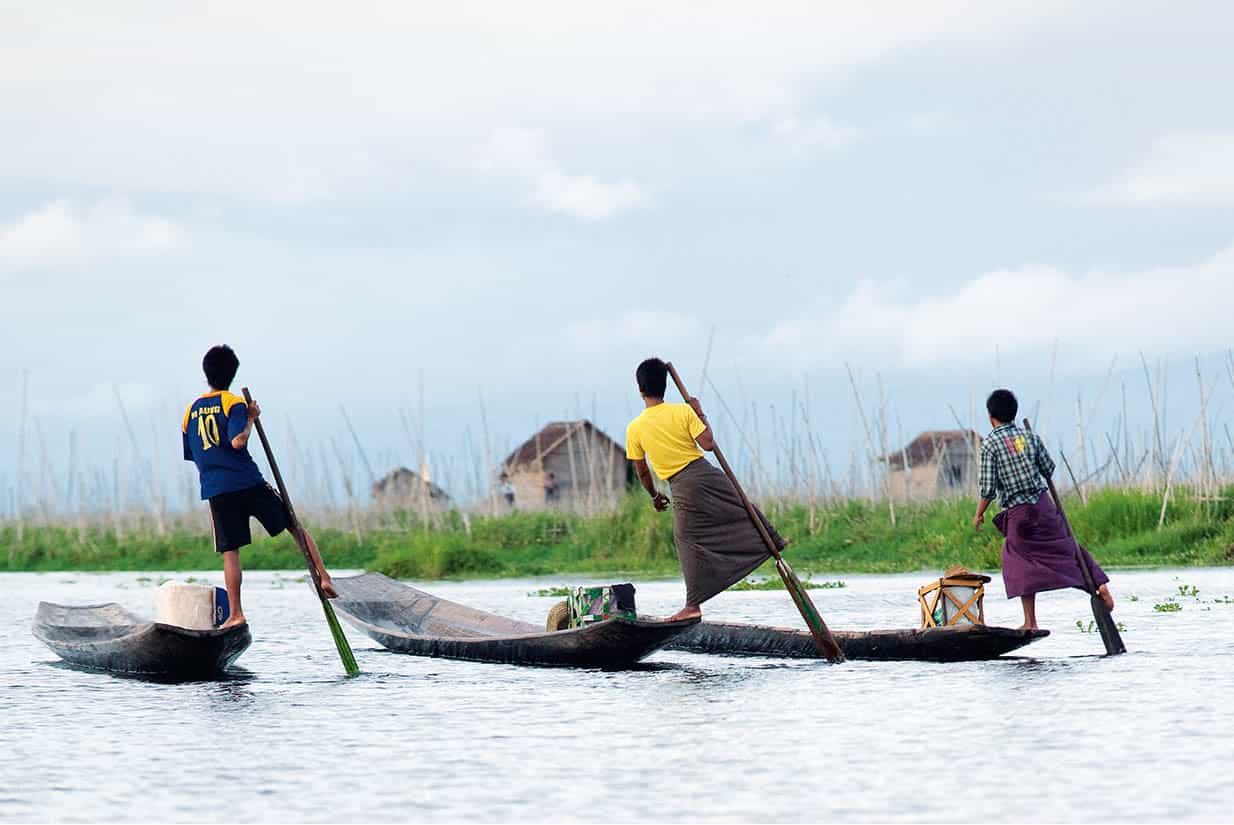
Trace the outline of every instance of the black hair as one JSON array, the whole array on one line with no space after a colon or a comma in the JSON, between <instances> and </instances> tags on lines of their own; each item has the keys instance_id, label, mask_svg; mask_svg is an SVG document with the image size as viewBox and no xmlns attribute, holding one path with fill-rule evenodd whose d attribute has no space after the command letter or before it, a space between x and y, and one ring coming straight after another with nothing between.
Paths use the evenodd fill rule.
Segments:
<instances>
[{"instance_id":1,"label":"black hair","mask_svg":"<svg viewBox=\"0 0 1234 825\"><path fill-rule=\"evenodd\" d=\"M239 365L239 361L234 351L228 345L217 345L209 349L203 359L202 365L207 381L212 388L218 390L229 390Z\"/></svg>"},{"instance_id":2,"label":"black hair","mask_svg":"<svg viewBox=\"0 0 1234 825\"><path fill-rule=\"evenodd\" d=\"M986 402L987 411L991 417L1001 423L1013 423L1018 411L1018 402L1015 396L1009 389L998 389L991 393Z\"/></svg>"},{"instance_id":3,"label":"black hair","mask_svg":"<svg viewBox=\"0 0 1234 825\"><path fill-rule=\"evenodd\" d=\"M639 390L642 395L653 398L663 398L666 391L668 372L666 363L658 358L649 358L640 363L636 371L636 378Z\"/></svg>"}]
</instances>

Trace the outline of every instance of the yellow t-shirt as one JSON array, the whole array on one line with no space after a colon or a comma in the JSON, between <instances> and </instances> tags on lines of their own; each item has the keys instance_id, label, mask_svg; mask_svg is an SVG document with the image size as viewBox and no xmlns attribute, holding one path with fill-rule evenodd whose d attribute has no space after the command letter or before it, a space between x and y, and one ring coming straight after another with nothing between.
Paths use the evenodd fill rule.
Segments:
<instances>
[{"instance_id":1,"label":"yellow t-shirt","mask_svg":"<svg viewBox=\"0 0 1234 825\"><path fill-rule=\"evenodd\" d=\"M647 408L628 425L626 434L627 458L633 460L646 458L659 477L666 480L703 455L694 439L708 428L687 403L662 403Z\"/></svg>"}]
</instances>

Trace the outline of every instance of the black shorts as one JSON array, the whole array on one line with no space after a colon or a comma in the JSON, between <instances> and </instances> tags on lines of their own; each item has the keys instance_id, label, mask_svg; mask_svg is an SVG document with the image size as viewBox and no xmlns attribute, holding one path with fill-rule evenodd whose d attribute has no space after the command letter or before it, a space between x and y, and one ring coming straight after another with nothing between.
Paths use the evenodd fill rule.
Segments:
<instances>
[{"instance_id":1,"label":"black shorts","mask_svg":"<svg viewBox=\"0 0 1234 825\"><path fill-rule=\"evenodd\" d=\"M215 550L220 553L238 549L252 543L249 517L256 517L270 536L275 536L288 527L287 512L279 495L267 484L261 484L246 489L220 494L209 499L214 530Z\"/></svg>"}]
</instances>

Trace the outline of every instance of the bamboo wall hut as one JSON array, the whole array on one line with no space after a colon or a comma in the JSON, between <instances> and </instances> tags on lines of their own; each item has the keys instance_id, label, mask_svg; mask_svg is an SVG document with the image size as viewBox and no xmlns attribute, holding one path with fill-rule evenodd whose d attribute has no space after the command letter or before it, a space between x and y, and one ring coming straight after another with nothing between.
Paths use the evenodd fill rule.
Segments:
<instances>
[{"instance_id":1,"label":"bamboo wall hut","mask_svg":"<svg viewBox=\"0 0 1234 825\"><path fill-rule=\"evenodd\" d=\"M508 506L522 510L539 510L551 508L584 509L611 506L623 495L631 473L623 447L587 420L551 422L516 449L503 461L500 472L499 499Z\"/></svg>"},{"instance_id":2,"label":"bamboo wall hut","mask_svg":"<svg viewBox=\"0 0 1234 825\"><path fill-rule=\"evenodd\" d=\"M901 449L886 456L889 494L898 499L926 499L968 492L976 487L980 438L973 430L937 430L923 432Z\"/></svg>"},{"instance_id":3,"label":"bamboo wall hut","mask_svg":"<svg viewBox=\"0 0 1234 825\"><path fill-rule=\"evenodd\" d=\"M422 504L431 510L439 512L449 509L451 505L451 498L444 490L430 481L423 479L421 475L406 467L399 467L392 470L382 478L372 484L371 495L375 503L387 507L420 508Z\"/></svg>"}]
</instances>

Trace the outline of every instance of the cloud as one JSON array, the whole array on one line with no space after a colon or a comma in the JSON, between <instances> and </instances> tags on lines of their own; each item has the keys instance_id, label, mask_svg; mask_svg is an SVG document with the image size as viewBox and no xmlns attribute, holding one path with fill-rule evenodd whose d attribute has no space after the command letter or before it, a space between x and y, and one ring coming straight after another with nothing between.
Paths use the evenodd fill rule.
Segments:
<instances>
[{"instance_id":1,"label":"cloud","mask_svg":"<svg viewBox=\"0 0 1234 825\"><path fill-rule=\"evenodd\" d=\"M1056 339L1087 364L1101 364L1117 353L1182 354L1217 350L1230 345L1228 309L1234 302L1234 248L1234 244L1199 264L1126 273L1098 271L1079 275L1043 265L985 273L948 293L911 298L907 282L862 280L842 302L776 325L764 334L749 337L743 344L758 362L798 369L841 366L846 361L882 368L933 368L990 362L997 346L1002 355L1048 350Z\"/></svg>"},{"instance_id":2,"label":"cloud","mask_svg":"<svg viewBox=\"0 0 1234 825\"><path fill-rule=\"evenodd\" d=\"M564 339L573 351L584 353L608 353L618 350L658 348L667 355L669 349L699 339L703 332L703 323L694 316L671 311L635 310L616 317L571 323L564 329Z\"/></svg>"},{"instance_id":3,"label":"cloud","mask_svg":"<svg viewBox=\"0 0 1234 825\"><path fill-rule=\"evenodd\" d=\"M825 117L815 117L802 120L795 116L789 116L781 119L775 123L772 130L774 135L796 153L801 153L815 149L831 150L844 148L852 144L860 136L860 130L852 126L835 122Z\"/></svg>"},{"instance_id":4,"label":"cloud","mask_svg":"<svg viewBox=\"0 0 1234 825\"><path fill-rule=\"evenodd\" d=\"M639 184L628 181L609 183L601 182L590 176L569 176L554 171L539 176L531 201L550 211L559 212L590 220L604 219L644 204L646 197Z\"/></svg>"},{"instance_id":5,"label":"cloud","mask_svg":"<svg viewBox=\"0 0 1234 825\"><path fill-rule=\"evenodd\" d=\"M1110 182L1079 199L1085 204L1140 206L1234 206L1234 132L1179 132L1165 135L1155 140L1148 154L1135 166L1125 171Z\"/></svg>"},{"instance_id":6,"label":"cloud","mask_svg":"<svg viewBox=\"0 0 1234 825\"><path fill-rule=\"evenodd\" d=\"M138 214L123 199L105 199L90 205L77 205L64 200L54 201L0 228L0 272L54 268L62 265L101 259L146 255L177 247L185 242L187 235L176 223L160 217Z\"/></svg>"},{"instance_id":7,"label":"cloud","mask_svg":"<svg viewBox=\"0 0 1234 825\"><path fill-rule=\"evenodd\" d=\"M567 214L583 220L601 220L646 204L649 198L640 184L627 180L606 182L589 175L571 175L564 172L551 154L545 135L541 131L515 128L501 128L493 132L478 167L499 177L514 178L521 185L531 189L527 202L551 212Z\"/></svg>"},{"instance_id":8,"label":"cloud","mask_svg":"<svg viewBox=\"0 0 1234 825\"><path fill-rule=\"evenodd\" d=\"M233 0L183 5L140 16L138 47L116 49L134 35L132 16L103 14L86 0L70 0L54 8L45 4L5 18L7 63L23 70L0 73L5 119L0 178L131 191L204 194L264 202L304 203L388 193L393 183L424 180L465 161L474 137L504 123L532 123L595 153L571 164L604 181L597 168L609 156L655 160L670 143L705 142L717 129L804 112L820 84L931 44L988 44L1026 37L1043 22L1085 14L1058 0L1026 0L986 5L957 0L832 4L787 0L764 4L711 3L703 16L692 4L663 4L643 0L601 5L544 0L521 3L363 4L342 14L337 7L277 0L254 4ZM622 182L596 187L577 182L554 189L587 190L585 213L605 212L594 203L629 204L632 190ZM573 205L575 196L547 200Z\"/></svg>"}]
</instances>

